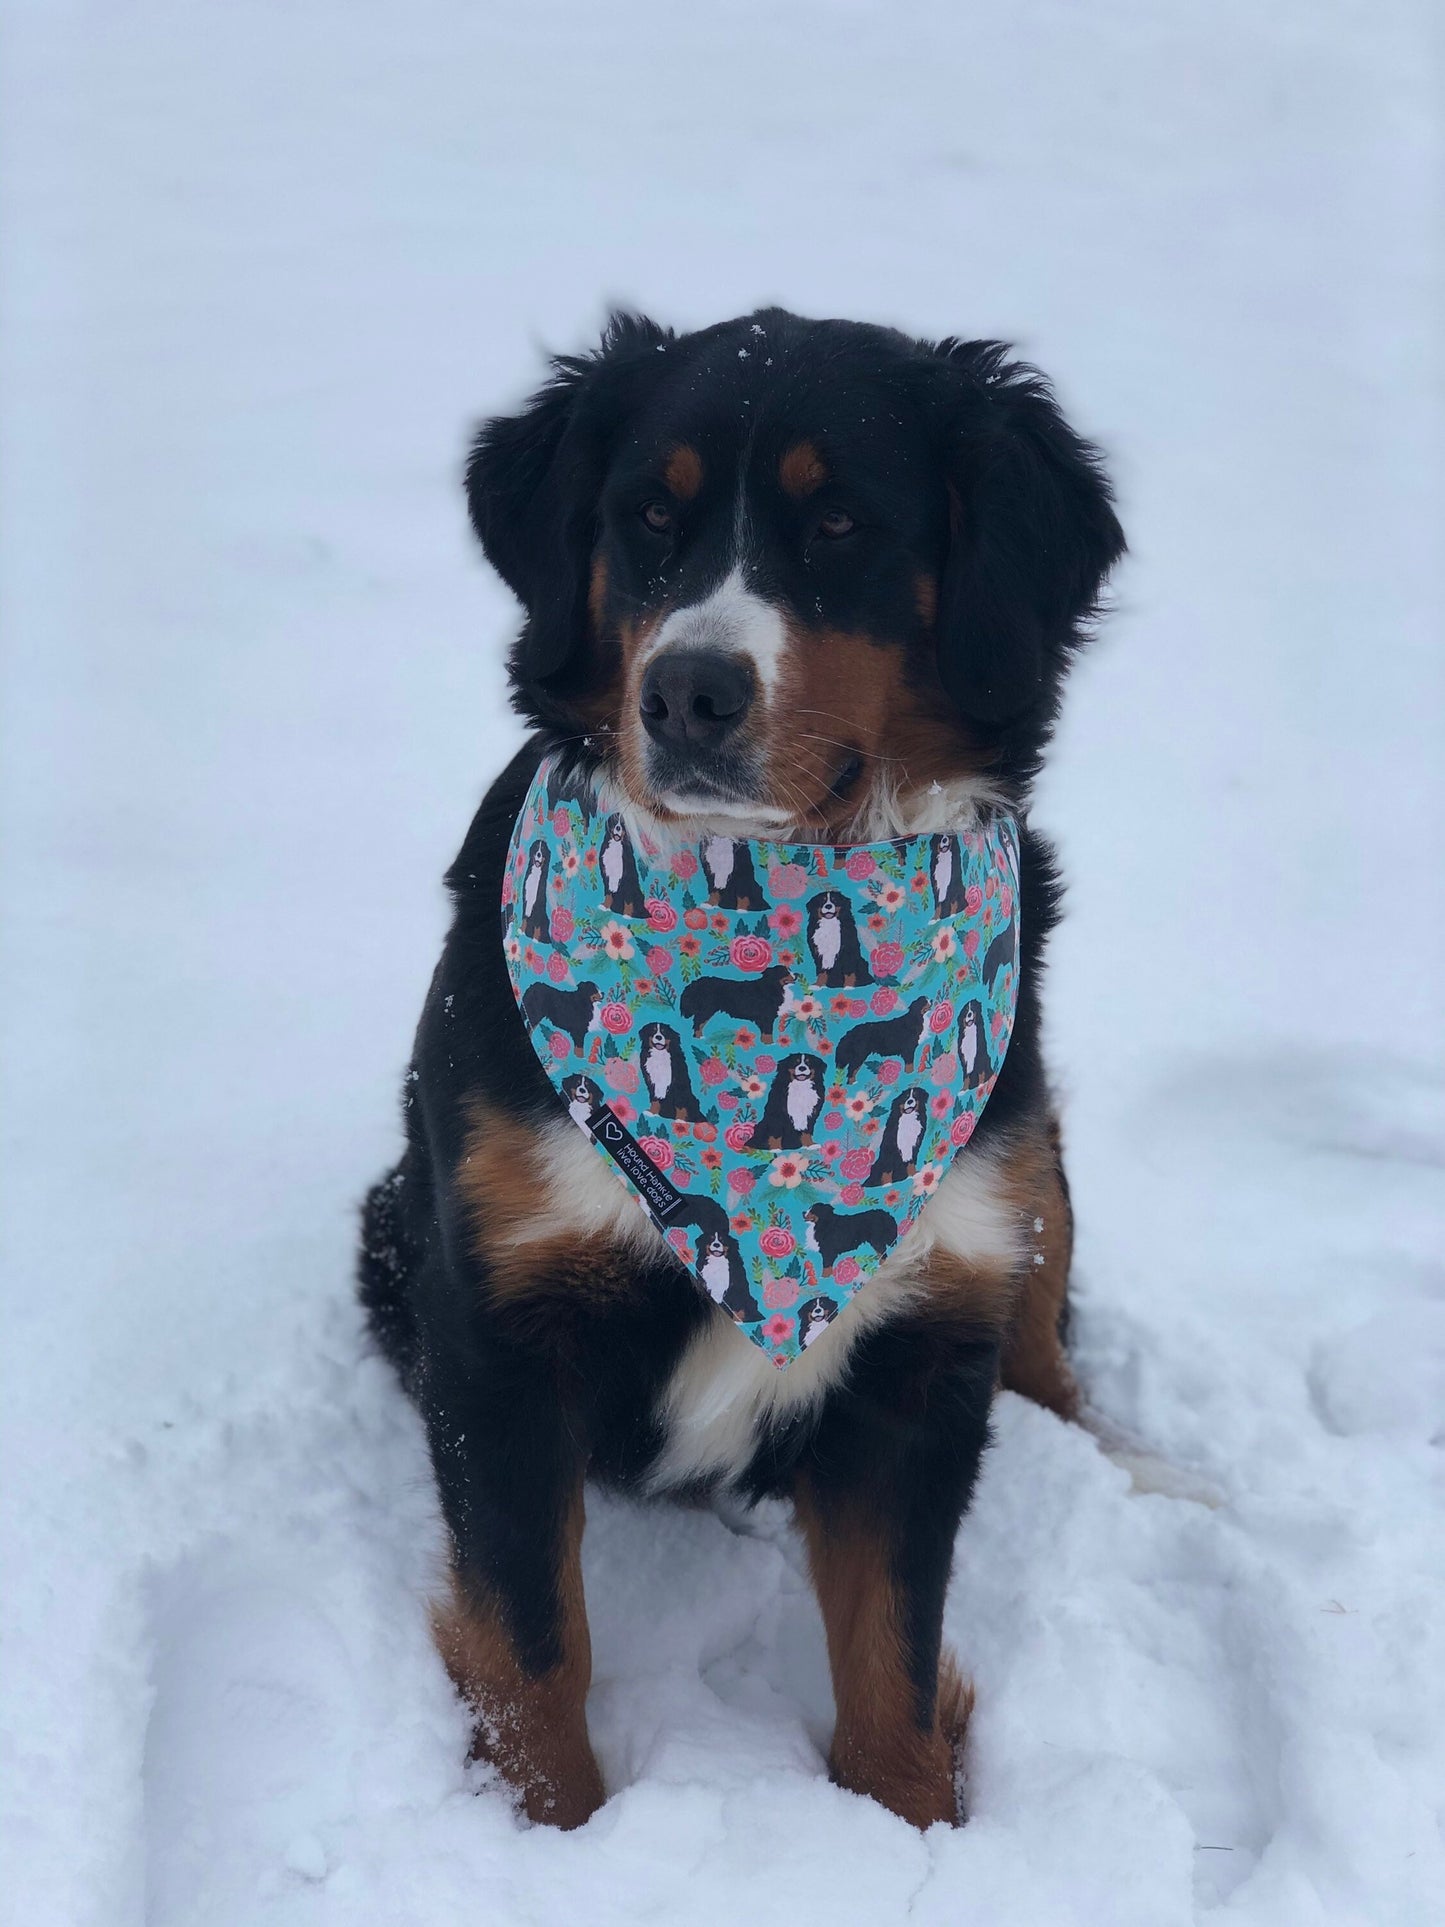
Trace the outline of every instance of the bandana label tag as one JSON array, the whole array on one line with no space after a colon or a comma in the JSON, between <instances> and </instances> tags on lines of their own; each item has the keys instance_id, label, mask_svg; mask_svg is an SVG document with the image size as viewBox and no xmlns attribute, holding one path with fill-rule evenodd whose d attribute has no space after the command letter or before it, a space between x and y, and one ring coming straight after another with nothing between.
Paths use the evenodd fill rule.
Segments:
<instances>
[{"instance_id":1,"label":"bandana label tag","mask_svg":"<svg viewBox=\"0 0 1445 1927\"><path fill-rule=\"evenodd\" d=\"M595 1141L615 1163L639 1193L655 1220L667 1220L684 1202L682 1196L668 1180L607 1104L603 1104L586 1117L585 1126Z\"/></svg>"}]
</instances>

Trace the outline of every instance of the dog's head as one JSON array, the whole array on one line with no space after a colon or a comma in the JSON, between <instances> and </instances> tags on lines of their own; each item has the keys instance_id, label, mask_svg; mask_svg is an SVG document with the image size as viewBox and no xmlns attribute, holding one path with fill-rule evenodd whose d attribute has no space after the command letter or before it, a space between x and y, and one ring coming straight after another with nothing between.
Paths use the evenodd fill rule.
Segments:
<instances>
[{"instance_id":1,"label":"dog's head","mask_svg":"<svg viewBox=\"0 0 1445 1927\"><path fill-rule=\"evenodd\" d=\"M679 337L640 317L615 317L594 353L555 361L553 377L518 415L490 420L477 436L466 475L471 517L488 557L526 608L511 675L523 712L566 737L584 736L635 805L663 818L729 820L763 833L787 824L806 834L921 824L920 799L982 783L1014 791L1032 775L1055 715L1062 676L1124 542L1095 453L1065 423L1044 380L990 341L919 343L887 329L768 311Z\"/></svg>"}]
</instances>

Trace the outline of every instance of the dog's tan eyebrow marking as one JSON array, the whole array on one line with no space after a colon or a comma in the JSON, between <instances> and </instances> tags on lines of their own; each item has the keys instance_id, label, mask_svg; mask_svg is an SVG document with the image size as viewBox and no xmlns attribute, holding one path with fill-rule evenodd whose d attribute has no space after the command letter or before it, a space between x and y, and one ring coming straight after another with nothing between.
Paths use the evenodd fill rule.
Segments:
<instances>
[{"instance_id":1,"label":"dog's tan eyebrow marking","mask_svg":"<svg viewBox=\"0 0 1445 1927\"><path fill-rule=\"evenodd\" d=\"M680 501L692 502L701 490L704 473L702 461L697 449L689 444L682 443L674 447L668 457L663 472L668 487Z\"/></svg>"},{"instance_id":2,"label":"dog's tan eyebrow marking","mask_svg":"<svg viewBox=\"0 0 1445 1927\"><path fill-rule=\"evenodd\" d=\"M784 452L779 464L779 480L784 491L795 499L801 500L815 492L827 478L828 471L815 445L804 439Z\"/></svg>"}]
</instances>

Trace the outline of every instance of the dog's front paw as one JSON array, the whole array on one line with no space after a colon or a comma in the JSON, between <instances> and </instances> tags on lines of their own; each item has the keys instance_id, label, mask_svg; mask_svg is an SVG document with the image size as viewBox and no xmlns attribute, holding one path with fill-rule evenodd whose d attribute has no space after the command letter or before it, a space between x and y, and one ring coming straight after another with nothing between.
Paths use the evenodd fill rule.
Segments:
<instances>
[{"instance_id":1,"label":"dog's front paw","mask_svg":"<svg viewBox=\"0 0 1445 1927\"><path fill-rule=\"evenodd\" d=\"M871 1798L921 1830L941 1821L958 1826L965 1818L962 1796L962 1760L968 1720L972 1706L972 1690L959 1676L951 1660L946 1659L941 1670L933 1726L925 1731L905 1720L889 1726L875 1724L869 1733L839 1727L835 1734L829 1765L833 1783Z\"/></svg>"},{"instance_id":2,"label":"dog's front paw","mask_svg":"<svg viewBox=\"0 0 1445 1927\"><path fill-rule=\"evenodd\" d=\"M522 1812L532 1823L571 1830L581 1826L603 1805L606 1796L599 1769L585 1731L520 1730L517 1721L504 1713L495 1718L482 1711L475 1720L470 1759L493 1767L514 1795Z\"/></svg>"}]
</instances>

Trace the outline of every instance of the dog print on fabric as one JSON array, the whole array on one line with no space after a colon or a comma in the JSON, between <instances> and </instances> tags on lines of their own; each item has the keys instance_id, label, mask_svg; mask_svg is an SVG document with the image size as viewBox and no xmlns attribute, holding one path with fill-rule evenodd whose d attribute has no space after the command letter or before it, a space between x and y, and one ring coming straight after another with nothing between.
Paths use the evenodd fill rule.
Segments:
<instances>
[{"instance_id":1,"label":"dog print on fabric","mask_svg":"<svg viewBox=\"0 0 1445 1927\"><path fill-rule=\"evenodd\" d=\"M841 847L718 838L656 846L543 761L517 821L503 884L502 936L509 975L533 1045L565 1108L649 1214L686 1273L781 1368L817 1339L917 1218L954 1158L963 1154L1007 1052L1017 997L1017 835L1007 817L955 833Z\"/></svg>"}]
</instances>

